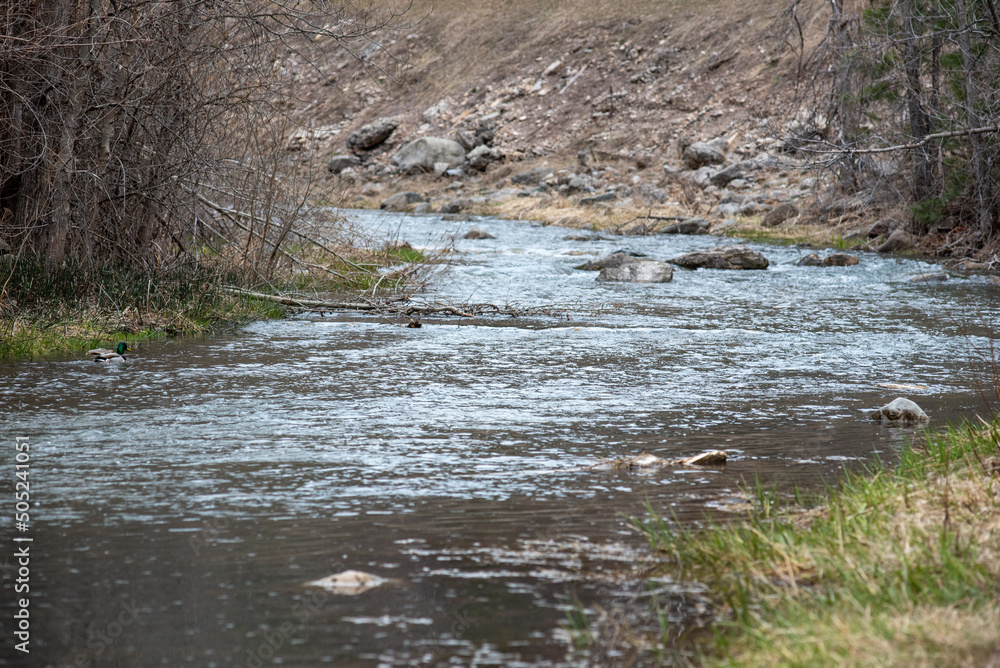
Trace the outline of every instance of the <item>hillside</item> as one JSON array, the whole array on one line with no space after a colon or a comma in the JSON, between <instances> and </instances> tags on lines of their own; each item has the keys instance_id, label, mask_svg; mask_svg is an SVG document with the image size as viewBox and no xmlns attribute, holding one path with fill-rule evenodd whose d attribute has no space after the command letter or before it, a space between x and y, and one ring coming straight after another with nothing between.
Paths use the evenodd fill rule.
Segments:
<instances>
[{"instance_id":1,"label":"hillside","mask_svg":"<svg viewBox=\"0 0 1000 668\"><path fill-rule=\"evenodd\" d=\"M894 230L908 231L907 210L881 208L867 192L844 192L832 187L832 175L784 148L789 137L818 130L799 121L822 111L797 92L808 77L800 59L824 36L829 14L822 2L798 7L793 17L785 0L758 0L754 2L531 2L520 0L474 4L447 0L435 3L417 2L374 41L312 65L294 58L285 64L296 74L295 103L289 114L302 126L289 140L288 151L335 197L355 206L376 206L393 192L414 191L427 201L398 204L421 211L489 213L598 228L627 226L645 215L638 231L647 233L676 219L705 217L715 232L740 226L758 234L830 241L836 236L853 237L855 244L888 250L884 243ZM458 138L468 149L484 142L489 147L480 167L436 176L429 169L401 171L389 163L394 151L417 137ZM897 250L915 246L932 253L951 243L944 255L967 256L974 250L944 232L923 238L903 237L889 245ZM348 137L366 124L386 117L399 124L387 140L369 150L349 149ZM714 140L726 156L722 164L684 163L683 150L689 143ZM543 165L555 171L523 177L513 184L509 177ZM346 156L327 171L327 160L338 154ZM776 217L763 217L785 204Z\"/></svg>"}]
</instances>

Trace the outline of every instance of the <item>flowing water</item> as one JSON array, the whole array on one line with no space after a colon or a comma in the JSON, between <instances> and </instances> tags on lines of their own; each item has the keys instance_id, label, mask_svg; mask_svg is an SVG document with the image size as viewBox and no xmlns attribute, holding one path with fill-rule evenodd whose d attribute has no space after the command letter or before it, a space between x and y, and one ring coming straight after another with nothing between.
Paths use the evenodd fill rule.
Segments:
<instances>
[{"instance_id":1,"label":"flowing water","mask_svg":"<svg viewBox=\"0 0 1000 668\"><path fill-rule=\"evenodd\" d=\"M567 665L567 610L645 606L652 586L680 628L697 616L698 588L670 582L669 572L652 584L635 575L650 553L625 516L645 517L644 503L685 523L739 504L744 480L782 487L817 485L877 457L890 462L911 433L867 421L865 412L903 393L919 402L938 426L972 416L984 409L969 362L970 347L986 347L990 325L998 322L998 289L980 276L937 283L909 280L937 268L917 260L862 254L859 266L840 268L796 267L801 249L754 245L772 261L768 271L677 271L671 284L598 284L595 274L572 269L591 255L624 246L662 259L721 243L710 237L652 237L589 241L565 241L566 229L481 218L496 240L456 240L455 263L438 277L424 299L549 308L530 317L481 320L426 318L421 329L401 327L405 319L316 313L256 324L230 336L143 343L134 362L110 369L76 357L0 365L3 485L13 489L16 438L30 442L31 525L26 534L3 521L3 666L246 666ZM354 212L364 225L421 247L442 247L471 228L472 222ZM31 536L31 660L12 651L14 538ZM714 469L672 468L643 472L592 468L601 460L649 452L664 458L690 455L706 449L727 449L729 465ZM306 584L348 569L367 571L390 581L356 596ZM906 393L877 386L891 382L926 386Z\"/></svg>"}]
</instances>

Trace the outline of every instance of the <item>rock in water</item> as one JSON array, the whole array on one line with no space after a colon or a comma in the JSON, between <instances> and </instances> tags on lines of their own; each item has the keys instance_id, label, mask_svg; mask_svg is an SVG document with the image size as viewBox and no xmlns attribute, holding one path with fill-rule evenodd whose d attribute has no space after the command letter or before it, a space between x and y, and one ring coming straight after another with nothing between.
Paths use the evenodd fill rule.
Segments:
<instances>
[{"instance_id":1,"label":"rock in water","mask_svg":"<svg viewBox=\"0 0 1000 668\"><path fill-rule=\"evenodd\" d=\"M833 253L825 258L823 261L823 266L827 267L834 266L839 266L843 267L856 265L859 264L859 259L855 256L844 253Z\"/></svg>"},{"instance_id":2,"label":"rock in water","mask_svg":"<svg viewBox=\"0 0 1000 668\"><path fill-rule=\"evenodd\" d=\"M929 418L923 410L914 402L905 398L899 397L879 409L872 412L870 416L872 420L881 420L885 423L893 424L900 423L928 422Z\"/></svg>"},{"instance_id":3,"label":"rock in water","mask_svg":"<svg viewBox=\"0 0 1000 668\"><path fill-rule=\"evenodd\" d=\"M349 595L357 595L385 584L389 581L376 575L356 570L349 570L332 575L307 583L308 585L321 587L334 594Z\"/></svg>"},{"instance_id":4,"label":"rock in water","mask_svg":"<svg viewBox=\"0 0 1000 668\"><path fill-rule=\"evenodd\" d=\"M367 150L374 148L386 141L400 124L397 120L390 118L380 118L354 131L348 138L347 143L348 148L354 151Z\"/></svg>"},{"instance_id":5,"label":"rock in water","mask_svg":"<svg viewBox=\"0 0 1000 668\"><path fill-rule=\"evenodd\" d=\"M655 283L664 283L672 280L673 270L668 263L648 258L629 258L617 267L606 267L600 270L597 281L608 282Z\"/></svg>"},{"instance_id":6,"label":"rock in water","mask_svg":"<svg viewBox=\"0 0 1000 668\"><path fill-rule=\"evenodd\" d=\"M610 267L617 267L622 265L634 258L643 258L647 256L633 251L620 249L575 267L577 269L587 271L598 271Z\"/></svg>"},{"instance_id":7,"label":"rock in water","mask_svg":"<svg viewBox=\"0 0 1000 668\"><path fill-rule=\"evenodd\" d=\"M464 164L466 157L466 152L460 143L448 139L432 137L424 137L409 142L397 151L391 158L391 162L405 172L420 171L433 171L435 163L443 162L448 163L450 168L457 168Z\"/></svg>"},{"instance_id":8,"label":"rock in water","mask_svg":"<svg viewBox=\"0 0 1000 668\"><path fill-rule=\"evenodd\" d=\"M726 245L703 251L690 253L668 260L668 262L687 269L707 268L716 269L766 269L769 264L768 260L759 253L741 245Z\"/></svg>"},{"instance_id":9,"label":"rock in water","mask_svg":"<svg viewBox=\"0 0 1000 668\"><path fill-rule=\"evenodd\" d=\"M472 240L491 239L495 239L496 237L489 233L478 228L473 228L462 238Z\"/></svg>"}]
</instances>

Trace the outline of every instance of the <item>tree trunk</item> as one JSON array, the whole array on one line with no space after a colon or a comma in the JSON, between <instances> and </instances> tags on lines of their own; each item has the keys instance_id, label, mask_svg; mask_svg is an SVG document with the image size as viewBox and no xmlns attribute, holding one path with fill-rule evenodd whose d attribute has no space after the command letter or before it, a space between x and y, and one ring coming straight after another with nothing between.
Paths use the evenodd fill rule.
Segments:
<instances>
[{"instance_id":1,"label":"tree trunk","mask_svg":"<svg viewBox=\"0 0 1000 668\"><path fill-rule=\"evenodd\" d=\"M994 225L992 210L992 196L988 161L982 136L978 134L969 135L977 223L980 231L987 238L992 234ZM954 0L958 31L958 41L963 60L963 71L965 91L964 107L966 116L966 125L970 129L982 126L976 106L979 96L974 74L975 55L972 51L969 34L970 29L965 0Z\"/></svg>"},{"instance_id":2,"label":"tree trunk","mask_svg":"<svg viewBox=\"0 0 1000 668\"><path fill-rule=\"evenodd\" d=\"M911 143L919 142L932 132L931 121L922 101L923 91L921 72L921 50L919 46L919 37L914 20L914 0L903 0L901 7L903 12L904 66L907 81L906 90L907 106ZM912 197L915 202L919 202L931 196L933 184L933 170L932 147L926 144L912 151L913 167Z\"/></svg>"}]
</instances>

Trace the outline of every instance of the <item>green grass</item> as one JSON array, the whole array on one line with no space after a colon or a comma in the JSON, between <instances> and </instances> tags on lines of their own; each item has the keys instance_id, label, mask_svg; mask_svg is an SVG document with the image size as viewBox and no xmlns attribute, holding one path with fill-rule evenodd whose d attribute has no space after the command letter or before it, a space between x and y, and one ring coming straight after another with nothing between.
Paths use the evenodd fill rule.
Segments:
<instances>
[{"instance_id":1,"label":"green grass","mask_svg":"<svg viewBox=\"0 0 1000 668\"><path fill-rule=\"evenodd\" d=\"M678 528L655 514L637 524L663 558L662 570L676 579L693 579L705 583L714 593L720 619L713 637L700 647L704 665L741 666L980 666L1000 659L1000 430L995 423L979 429L967 427L927 436L924 446L907 448L895 469L879 466L863 475L847 474L838 486L822 493L804 511L802 494L785 506L776 491L759 486L749 491L756 507L743 522L698 528Z\"/></svg>"},{"instance_id":2,"label":"green grass","mask_svg":"<svg viewBox=\"0 0 1000 668\"><path fill-rule=\"evenodd\" d=\"M222 283L247 283L246 276L209 267L200 269L182 268L167 272L142 269L110 268L95 269L68 264L58 267L47 267L32 259L9 256L0 262L2 297L0 301L0 359L20 359L55 353L78 353L96 346L112 346L120 340L131 341L207 331L228 324L284 315L285 309L272 303L220 294L215 288Z\"/></svg>"}]
</instances>

